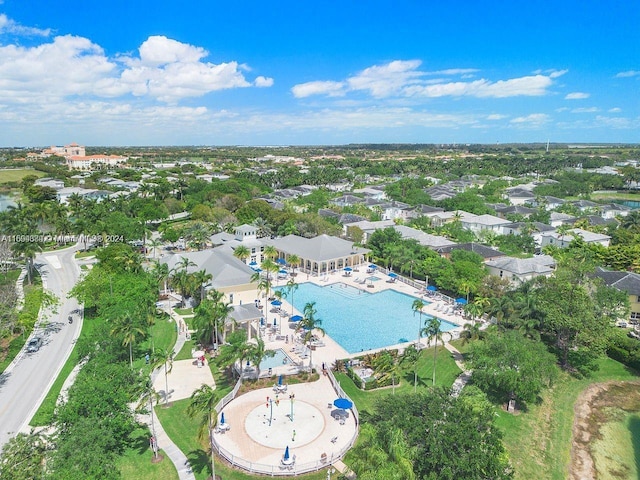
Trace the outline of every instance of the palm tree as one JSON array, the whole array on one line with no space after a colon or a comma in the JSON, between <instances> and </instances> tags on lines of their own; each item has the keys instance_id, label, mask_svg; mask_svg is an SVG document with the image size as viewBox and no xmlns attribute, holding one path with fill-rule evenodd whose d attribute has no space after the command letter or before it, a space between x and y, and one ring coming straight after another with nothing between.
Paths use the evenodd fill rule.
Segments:
<instances>
[{"instance_id":1,"label":"palm tree","mask_svg":"<svg viewBox=\"0 0 640 480\"><path fill-rule=\"evenodd\" d=\"M160 366L164 366L165 384L165 406L169 405L168 404L168 397L169 393L168 384L168 374L171 372L173 364L173 351L168 349L155 348L153 352L152 359L152 368L156 368Z\"/></svg>"},{"instance_id":2,"label":"palm tree","mask_svg":"<svg viewBox=\"0 0 640 480\"><path fill-rule=\"evenodd\" d=\"M136 338L144 336L145 332L143 329L135 325L133 317L129 314L125 314L116 320L116 323L111 330L111 335L122 336L123 338L122 344L129 347L130 367L131 369L133 367L132 362L132 345L136 342Z\"/></svg>"},{"instance_id":3,"label":"palm tree","mask_svg":"<svg viewBox=\"0 0 640 480\"><path fill-rule=\"evenodd\" d=\"M158 286L161 284L163 285L163 294L166 294L167 288L167 280L169 276L169 269L167 263L162 263L155 261L152 267L151 272Z\"/></svg>"},{"instance_id":4,"label":"palm tree","mask_svg":"<svg viewBox=\"0 0 640 480\"><path fill-rule=\"evenodd\" d=\"M278 257L278 252L276 248L272 245L268 245L263 249L263 254L265 258L273 261L274 259ZM264 266L260 267L264 270Z\"/></svg>"},{"instance_id":5,"label":"palm tree","mask_svg":"<svg viewBox=\"0 0 640 480\"><path fill-rule=\"evenodd\" d=\"M244 360L248 358L251 348L250 344L248 343L246 333L241 330L236 330L229 335L227 343L222 346L219 359L222 364L225 364L231 367L238 361L240 365L240 369L239 373L241 379L244 372Z\"/></svg>"},{"instance_id":6,"label":"palm tree","mask_svg":"<svg viewBox=\"0 0 640 480\"><path fill-rule=\"evenodd\" d=\"M322 320L314 317L317 313L315 307L315 302L310 302L305 305L303 319L297 324L296 331L304 330L303 342L308 345L310 354L309 368L312 369L312 352L310 345L314 334L314 330L316 330L324 336L326 332L321 326Z\"/></svg>"},{"instance_id":7,"label":"palm tree","mask_svg":"<svg viewBox=\"0 0 640 480\"><path fill-rule=\"evenodd\" d=\"M434 344L434 348L433 371L432 384L435 388L436 374L437 347L438 340L441 340L444 346L444 342L442 339L441 323L439 319L435 318L430 318L425 321L425 327L422 332L429 338L429 344L432 338L435 340Z\"/></svg>"},{"instance_id":8,"label":"palm tree","mask_svg":"<svg viewBox=\"0 0 640 480\"><path fill-rule=\"evenodd\" d=\"M42 244L39 242L14 242L11 248L14 253L21 256L25 259L28 283L31 285L32 283L32 277L34 261L36 254L42 250Z\"/></svg>"},{"instance_id":9,"label":"palm tree","mask_svg":"<svg viewBox=\"0 0 640 480\"><path fill-rule=\"evenodd\" d=\"M286 286L287 290L287 294L290 298L291 310L291 315L293 315L294 306L293 305L293 295L295 291L299 288L299 285L295 282L294 278L290 278L287 282Z\"/></svg>"},{"instance_id":10,"label":"palm tree","mask_svg":"<svg viewBox=\"0 0 640 480\"><path fill-rule=\"evenodd\" d=\"M153 405L159 403L159 396L158 392L154 389L150 378L148 378L137 407L138 411L144 410L148 401L149 406L149 410L151 421L151 425L152 433L153 437L157 440L155 428L154 411ZM153 450L154 456L156 458L158 457L157 448Z\"/></svg>"},{"instance_id":11,"label":"palm tree","mask_svg":"<svg viewBox=\"0 0 640 480\"><path fill-rule=\"evenodd\" d=\"M266 358L273 357L277 353L273 350L266 349L264 341L260 338L256 338L249 342L249 349L247 355L247 359L253 363L256 367L256 378L260 378L260 363Z\"/></svg>"},{"instance_id":12,"label":"palm tree","mask_svg":"<svg viewBox=\"0 0 640 480\"><path fill-rule=\"evenodd\" d=\"M420 323L418 323L418 343L416 343L416 351L420 346L420 338L422 335L422 329L420 328L422 324L422 311L426 305L423 301L418 298L416 298L411 306L414 316L417 311L420 316ZM418 378L417 365L414 365L413 380L413 386L415 390L418 383Z\"/></svg>"},{"instance_id":13,"label":"palm tree","mask_svg":"<svg viewBox=\"0 0 640 480\"><path fill-rule=\"evenodd\" d=\"M205 287L208 282L213 278L212 274L208 273L204 270L199 270L193 273L193 279L200 287L199 291L200 293L200 301L205 298L206 294Z\"/></svg>"},{"instance_id":14,"label":"palm tree","mask_svg":"<svg viewBox=\"0 0 640 480\"><path fill-rule=\"evenodd\" d=\"M238 245L234 250L233 255L244 263L246 262L246 259L250 257L250 252L249 248L243 245Z\"/></svg>"},{"instance_id":15,"label":"palm tree","mask_svg":"<svg viewBox=\"0 0 640 480\"><path fill-rule=\"evenodd\" d=\"M482 316L484 312L484 310L480 304L476 302L472 302L474 303L469 303L464 306L464 310L467 315L469 315L474 322L475 324L475 319Z\"/></svg>"},{"instance_id":16,"label":"palm tree","mask_svg":"<svg viewBox=\"0 0 640 480\"><path fill-rule=\"evenodd\" d=\"M191 401L187 409L187 414L192 418L200 415L200 420L198 434L199 439L202 440L208 436L211 452L211 462L212 480L216 478L215 472L214 453L213 430L217 422L217 412L215 408L218 400L216 391L208 385L203 384L200 388L193 392L191 396Z\"/></svg>"},{"instance_id":17,"label":"palm tree","mask_svg":"<svg viewBox=\"0 0 640 480\"><path fill-rule=\"evenodd\" d=\"M152 248L153 252L153 258L155 261L156 256L157 248L162 246L163 244L164 243L160 240L151 238L153 239L149 240L148 245Z\"/></svg>"},{"instance_id":18,"label":"palm tree","mask_svg":"<svg viewBox=\"0 0 640 480\"><path fill-rule=\"evenodd\" d=\"M414 372L414 394L417 390L417 363L420 357L420 352L414 345L409 345L404 351L400 363L408 363L413 368Z\"/></svg>"},{"instance_id":19,"label":"palm tree","mask_svg":"<svg viewBox=\"0 0 640 480\"><path fill-rule=\"evenodd\" d=\"M298 264L300 263L300 259L296 254L292 254L287 257L287 262L289 265L291 269L291 275L295 277L295 268L300 265Z\"/></svg>"}]
</instances>

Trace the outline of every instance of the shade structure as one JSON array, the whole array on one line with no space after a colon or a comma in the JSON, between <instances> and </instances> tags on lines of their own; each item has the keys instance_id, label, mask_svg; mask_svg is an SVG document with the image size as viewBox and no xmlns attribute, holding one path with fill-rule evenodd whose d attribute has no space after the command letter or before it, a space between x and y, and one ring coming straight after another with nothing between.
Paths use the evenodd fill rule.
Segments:
<instances>
[{"instance_id":1,"label":"shade structure","mask_svg":"<svg viewBox=\"0 0 640 480\"><path fill-rule=\"evenodd\" d=\"M461 297L455 300L455 302L462 305L466 305L468 303L466 299Z\"/></svg>"},{"instance_id":2,"label":"shade structure","mask_svg":"<svg viewBox=\"0 0 640 480\"><path fill-rule=\"evenodd\" d=\"M282 269L277 272L282 275L286 275L288 272L286 270Z\"/></svg>"},{"instance_id":3,"label":"shade structure","mask_svg":"<svg viewBox=\"0 0 640 480\"><path fill-rule=\"evenodd\" d=\"M350 267L346 267L345 266L344 271L349 272L353 271L352 270L352 268Z\"/></svg>"},{"instance_id":4,"label":"shade structure","mask_svg":"<svg viewBox=\"0 0 640 480\"><path fill-rule=\"evenodd\" d=\"M284 453L284 460L289 460L290 457L289 452L289 447L287 446Z\"/></svg>"},{"instance_id":5,"label":"shade structure","mask_svg":"<svg viewBox=\"0 0 640 480\"><path fill-rule=\"evenodd\" d=\"M256 266L258 265L256 261L251 261L249 264L249 266Z\"/></svg>"},{"instance_id":6,"label":"shade structure","mask_svg":"<svg viewBox=\"0 0 640 480\"><path fill-rule=\"evenodd\" d=\"M221 424L225 424L226 423L225 421L225 417L224 412L222 412L220 418L220 422Z\"/></svg>"},{"instance_id":7,"label":"shade structure","mask_svg":"<svg viewBox=\"0 0 640 480\"><path fill-rule=\"evenodd\" d=\"M278 263L276 264L282 265L286 265L286 260L282 258L278 258L276 262Z\"/></svg>"},{"instance_id":8,"label":"shade structure","mask_svg":"<svg viewBox=\"0 0 640 480\"><path fill-rule=\"evenodd\" d=\"M271 305L276 306L281 306L282 304L282 302L278 300L275 300L271 302Z\"/></svg>"},{"instance_id":9,"label":"shade structure","mask_svg":"<svg viewBox=\"0 0 640 480\"><path fill-rule=\"evenodd\" d=\"M254 271L258 273L262 272L262 269L258 268L253 269L256 270Z\"/></svg>"},{"instance_id":10,"label":"shade structure","mask_svg":"<svg viewBox=\"0 0 640 480\"><path fill-rule=\"evenodd\" d=\"M396 273L392 272L387 275L392 278L396 278L399 276Z\"/></svg>"},{"instance_id":11,"label":"shade structure","mask_svg":"<svg viewBox=\"0 0 640 480\"><path fill-rule=\"evenodd\" d=\"M374 264L371 264L367 267L370 269L375 269L378 267Z\"/></svg>"},{"instance_id":12,"label":"shade structure","mask_svg":"<svg viewBox=\"0 0 640 480\"><path fill-rule=\"evenodd\" d=\"M333 401L334 406L340 409L345 409L343 410L349 409L353 407L353 403L348 399L346 398L339 398Z\"/></svg>"},{"instance_id":13,"label":"shade structure","mask_svg":"<svg viewBox=\"0 0 640 480\"><path fill-rule=\"evenodd\" d=\"M432 291L434 292L438 290L437 287L433 286L434 285L429 285L427 288L428 291Z\"/></svg>"},{"instance_id":14,"label":"shade structure","mask_svg":"<svg viewBox=\"0 0 640 480\"><path fill-rule=\"evenodd\" d=\"M302 316L298 315L293 315L295 316L291 316L289 320L292 322L297 322L302 320L303 318Z\"/></svg>"},{"instance_id":15,"label":"shade structure","mask_svg":"<svg viewBox=\"0 0 640 480\"><path fill-rule=\"evenodd\" d=\"M278 378L278 385L282 385L283 383L283 376L281 373Z\"/></svg>"}]
</instances>

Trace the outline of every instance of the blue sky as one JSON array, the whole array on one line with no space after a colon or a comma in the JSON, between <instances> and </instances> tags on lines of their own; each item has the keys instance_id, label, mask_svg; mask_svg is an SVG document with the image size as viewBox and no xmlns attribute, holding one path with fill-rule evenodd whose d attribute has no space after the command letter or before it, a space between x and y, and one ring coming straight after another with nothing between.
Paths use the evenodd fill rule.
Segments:
<instances>
[{"instance_id":1,"label":"blue sky","mask_svg":"<svg viewBox=\"0 0 640 480\"><path fill-rule=\"evenodd\" d=\"M380 1L236 1L192 0L172 1L0 0L0 146L40 146L76 142L86 145L280 145L382 143L640 142L640 1L605 2L592 0Z\"/></svg>"}]
</instances>

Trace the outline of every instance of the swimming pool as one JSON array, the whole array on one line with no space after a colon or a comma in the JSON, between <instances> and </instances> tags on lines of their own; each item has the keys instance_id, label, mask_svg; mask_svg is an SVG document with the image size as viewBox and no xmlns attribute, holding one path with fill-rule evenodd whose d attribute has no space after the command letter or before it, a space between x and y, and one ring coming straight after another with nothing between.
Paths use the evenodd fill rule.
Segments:
<instances>
[{"instance_id":1,"label":"swimming pool","mask_svg":"<svg viewBox=\"0 0 640 480\"><path fill-rule=\"evenodd\" d=\"M291 360L285 352L281 349L276 349L274 357L268 357L263 360L260 364L260 370L265 371L270 368L274 369L277 367L282 367L283 365L290 364Z\"/></svg>"},{"instance_id":2,"label":"swimming pool","mask_svg":"<svg viewBox=\"0 0 640 480\"><path fill-rule=\"evenodd\" d=\"M385 347L399 343L404 339L417 340L420 318L413 312L412 305L416 297L392 290L387 290L371 293L340 283L321 287L312 283L300 283L293 296L294 306L301 313L308 302L316 302L317 318L322 319L322 328L349 353ZM448 331L456 327L456 325L441 319L441 331ZM422 322L431 317L423 313Z\"/></svg>"}]
</instances>

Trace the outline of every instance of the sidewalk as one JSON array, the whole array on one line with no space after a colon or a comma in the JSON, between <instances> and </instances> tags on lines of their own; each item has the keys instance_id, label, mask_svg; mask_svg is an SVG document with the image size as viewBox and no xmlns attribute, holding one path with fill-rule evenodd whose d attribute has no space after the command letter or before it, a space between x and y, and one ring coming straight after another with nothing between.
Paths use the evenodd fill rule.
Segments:
<instances>
[{"instance_id":1,"label":"sidewalk","mask_svg":"<svg viewBox=\"0 0 640 480\"><path fill-rule=\"evenodd\" d=\"M462 372L456 379L451 387L453 396L456 397L460 394L460 392L469 381L472 375L472 371L466 369L463 359L463 355L454 347L448 343L443 344L447 350L451 352L453 357L456 364L462 371Z\"/></svg>"}]
</instances>

